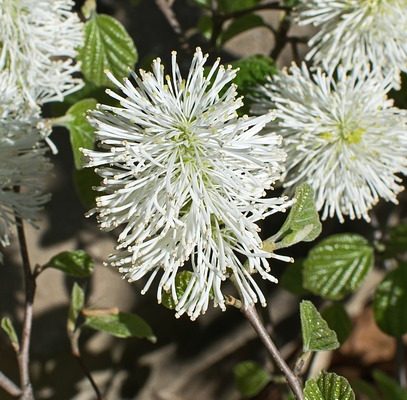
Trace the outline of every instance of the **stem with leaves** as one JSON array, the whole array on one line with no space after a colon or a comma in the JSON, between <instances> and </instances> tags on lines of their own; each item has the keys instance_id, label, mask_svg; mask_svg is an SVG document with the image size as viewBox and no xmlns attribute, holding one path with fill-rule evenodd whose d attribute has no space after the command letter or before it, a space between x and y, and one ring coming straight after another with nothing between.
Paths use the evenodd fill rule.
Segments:
<instances>
[{"instance_id":1,"label":"stem with leaves","mask_svg":"<svg viewBox=\"0 0 407 400\"><path fill-rule=\"evenodd\" d=\"M18 361L20 376L21 392L21 400L33 400L34 396L31 383L29 371L30 355L30 346L32 325L33 313L33 303L35 295L36 287L35 277L31 269L26 238L22 219L16 215L16 222L18 238L19 242L23 268L23 275L25 291L25 301L23 325L21 337L21 345L18 354Z\"/></svg>"},{"instance_id":2,"label":"stem with leaves","mask_svg":"<svg viewBox=\"0 0 407 400\"><path fill-rule=\"evenodd\" d=\"M252 326L263 343L268 352L275 362L278 367L284 375L296 399L297 400L304 400L302 385L299 378L294 373L287 364L283 358L272 340L259 316L259 315L254 305L249 307L242 307L240 310Z\"/></svg>"}]
</instances>

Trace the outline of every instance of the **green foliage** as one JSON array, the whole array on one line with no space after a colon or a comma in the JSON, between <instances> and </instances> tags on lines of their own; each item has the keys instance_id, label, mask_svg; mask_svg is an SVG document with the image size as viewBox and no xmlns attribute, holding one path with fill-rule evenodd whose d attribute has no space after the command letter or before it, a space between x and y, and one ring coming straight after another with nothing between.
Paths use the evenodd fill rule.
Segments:
<instances>
[{"instance_id":1,"label":"green foliage","mask_svg":"<svg viewBox=\"0 0 407 400\"><path fill-rule=\"evenodd\" d=\"M286 266L283 274L279 281L281 286L292 293L298 295L303 295L308 292L304 289L303 282L303 259L296 259L294 263Z\"/></svg>"},{"instance_id":2,"label":"green foliage","mask_svg":"<svg viewBox=\"0 0 407 400\"><path fill-rule=\"evenodd\" d=\"M237 75L233 82L238 86L238 94L241 96L245 96L244 105L239 111L242 114L249 113L251 104L250 95L252 95L257 86L265 83L268 77L274 75L278 70L274 61L269 57L261 55L257 55L241 59L232 63L233 68L239 68Z\"/></svg>"},{"instance_id":3,"label":"green foliage","mask_svg":"<svg viewBox=\"0 0 407 400\"><path fill-rule=\"evenodd\" d=\"M96 108L97 102L95 99L84 99L70 107L66 115L67 119L66 126L70 132L70 138L72 150L73 151L75 167L78 169L82 168L84 164L82 151L81 153L80 148L93 149L95 140L94 128L90 124L87 119L88 111Z\"/></svg>"},{"instance_id":4,"label":"green foliage","mask_svg":"<svg viewBox=\"0 0 407 400\"><path fill-rule=\"evenodd\" d=\"M258 363L251 361L245 361L241 362L235 366L233 371L236 385L240 393L245 397L251 397L255 396L263 390L271 380L271 376L268 371L261 367Z\"/></svg>"},{"instance_id":5,"label":"green foliage","mask_svg":"<svg viewBox=\"0 0 407 400\"><path fill-rule=\"evenodd\" d=\"M201 32L205 39L209 40L211 37L213 29L213 20L210 16L206 15L202 15L199 20L197 26L200 32Z\"/></svg>"},{"instance_id":6,"label":"green foliage","mask_svg":"<svg viewBox=\"0 0 407 400\"><path fill-rule=\"evenodd\" d=\"M74 170L73 175L73 180L75 189L81 202L86 209L90 209L95 207L96 203L97 192L92 189L101 185L101 178L95 173L93 168L85 168L80 170Z\"/></svg>"},{"instance_id":7,"label":"green foliage","mask_svg":"<svg viewBox=\"0 0 407 400\"><path fill-rule=\"evenodd\" d=\"M377 288L374 299L373 306L375 319L378 325L383 331L392 336L399 337L407 333L407 264L402 264L395 270L387 274L387 275Z\"/></svg>"},{"instance_id":8,"label":"green foliage","mask_svg":"<svg viewBox=\"0 0 407 400\"><path fill-rule=\"evenodd\" d=\"M102 313L98 315L86 315L84 326L107 333L119 338L129 338L133 337L140 338L145 338L152 342L156 342L156 338L151 328L144 319L135 314L120 312L113 312L109 313Z\"/></svg>"},{"instance_id":9,"label":"green foliage","mask_svg":"<svg viewBox=\"0 0 407 400\"><path fill-rule=\"evenodd\" d=\"M232 23L224 30L220 36L220 41L222 45L239 34L251 29L264 26L264 22L263 18L256 14L248 14L241 17L234 19Z\"/></svg>"},{"instance_id":10,"label":"green foliage","mask_svg":"<svg viewBox=\"0 0 407 400\"><path fill-rule=\"evenodd\" d=\"M327 321L329 327L335 331L340 344L343 344L349 336L352 330L352 322L348 314L342 304L334 303L328 307L323 310L321 314L323 318Z\"/></svg>"},{"instance_id":11,"label":"green foliage","mask_svg":"<svg viewBox=\"0 0 407 400\"><path fill-rule=\"evenodd\" d=\"M377 370L373 372L373 376L375 380L378 387L382 394L384 399L389 400L407 400L407 390L403 389L395 380L389 377L380 371Z\"/></svg>"},{"instance_id":12,"label":"green foliage","mask_svg":"<svg viewBox=\"0 0 407 400\"><path fill-rule=\"evenodd\" d=\"M360 285L373 265L373 249L365 239L359 235L355 234L335 234L317 244L310 252L304 263L304 285L306 289L327 299L337 300L356 290Z\"/></svg>"},{"instance_id":13,"label":"green foliage","mask_svg":"<svg viewBox=\"0 0 407 400\"><path fill-rule=\"evenodd\" d=\"M10 318L4 316L1 320L1 324L0 322L1 327L8 337L13 348L18 352L19 350L19 342L18 337L13 324Z\"/></svg>"},{"instance_id":14,"label":"green foliage","mask_svg":"<svg viewBox=\"0 0 407 400\"><path fill-rule=\"evenodd\" d=\"M84 307L85 299L85 295L83 289L75 282L72 289L71 294L71 298L69 310L68 315L67 328L69 332L73 333L75 330L79 314Z\"/></svg>"},{"instance_id":15,"label":"green foliage","mask_svg":"<svg viewBox=\"0 0 407 400\"><path fill-rule=\"evenodd\" d=\"M71 276L79 278L85 278L90 277L92 273L94 268L94 264L92 259L85 251L81 250L77 250L73 251L65 251L60 253L52 258L44 267L57 269Z\"/></svg>"},{"instance_id":16,"label":"green foliage","mask_svg":"<svg viewBox=\"0 0 407 400\"><path fill-rule=\"evenodd\" d=\"M328 324L322 317L313 304L309 301L302 301L300 304L300 311L303 346L303 352L316 351L332 350L339 347L339 343L335 331L329 328Z\"/></svg>"},{"instance_id":17,"label":"green foliage","mask_svg":"<svg viewBox=\"0 0 407 400\"><path fill-rule=\"evenodd\" d=\"M218 2L220 11L225 13L229 13L244 10L254 6L259 3L260 3L260 0L219 0Z\"/></svg>"},{"instance_id":18,"label":"green foliage","mask_svg":"<svg viewBox=\"0 0 407 400\"><path fill-rule=\"evenodd\" d=\"M182 271L177 274L175 280L176 292L178 300L182 296L186 289L193 274L191 271ZM175 309L176 304L170 292L164 292L162 298L162 304L166 307L170 309Z\"/></svg>"},{"instance_id":19,"label":"green foliage","mask_svg":"<svg viewBox=\"0 0 407 400\"><path fill-rule=\"evenodd\" d=\"M312 188L307 184L303 184L296 188L295 195L295 202L286 220L278 233L265 242L271 242L276 244L276 248L282 248L291 246L302 241L313 241L321 233L321 225L314 201L314 194Z\"/></svg>"},{"instance_id":20,"label":"green foliage","mask_svg":"<svg viewBox=\"0 0 407 400\"><path fill-rule=\"evenodd\" d=\"M391 229L389 233L389 237L385 244L386 245L385 256L395 256L407 252L407 223L402 223Z\"/></svg>"},{"instance_id":21,"label":"green foliage","mask_svg":"<svg viewBox=\"0 0 407 400\"><path fill-rule=\"evenodd\" d=\"M365 381L361 379L354 379L352 380L351 381L351 385L354 390L356 395L361 394L367 397L368 399L373 400L377 400L378 396L377 392L373 386Z\"/></svg>"},{"instance_id":22,"label":"green foliage","mask_svg":"<svg viewBox=\"0 0 407 400\"><path fill-rule=\"evenodd\" d=\"M87 80L94 83L99 86L111 86L111 82L104 73L108 70L119 80L128 76L129 70L134 68L134 64L137 62L138 54L132 39L119 21L107 15L94 13L92 17L85 25L85 42L84 47L80 50L78 59L82 62L82 72Z\"/></svg>"},{"instance_id":23,"label":"green foliage","mask_svg":"<svg viewBox=\"0 0 407 400\"><path fill-rule=\"evenodd\" d=\"M311 379L307 381L304 390L305 400L355 400L355 395L348 381L343 377L339 376L334 373L330 373L322 372L317 379Z\"/></svg>"}]
</instances>

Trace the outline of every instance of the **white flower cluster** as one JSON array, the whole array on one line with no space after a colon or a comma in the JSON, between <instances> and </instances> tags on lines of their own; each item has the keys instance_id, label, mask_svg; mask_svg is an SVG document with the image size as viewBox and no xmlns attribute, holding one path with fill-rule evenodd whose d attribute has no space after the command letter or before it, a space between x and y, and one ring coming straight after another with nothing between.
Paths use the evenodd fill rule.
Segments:
<instances>
[{"instance_id":1,"label":"white flower cluster","mask_svg":"<svg viewBox=\"0 0 407 400\"><path fill-rule=\"evenodd\" d=\"M398 86L401 72L407 70L407 1L401 0L300 0L296 13L300 24L312 24L320 29L310 42L311 49L306 58L316 63L310 68L293 66L288 70L284 70L258 91L253 111L258 115L275 108L277 119L266 128L283 136L283 147L287 152L287 171L284 184L287 188L305 181L315 189L317 209L322 210L322 218L337 216L342 223L345 217L369 219L368 211L381 199L397 203L396 195L402 190L400 173L405 175L407 164L407 115L405 111L395 108L387 96L390 90Z\"/></svg>"},{"instance_id":2,"label":"white flower cluster","mask_svg":"<svg viewBox=\"0 0 407 400\"><path fill-rule=\"evenodd\" d=\"M284 138L284 147L288 154L288 169L285 182L285 187L291 187L307 181L315 191L317 208L322 211L322 219L337 216L342 223L347 215L352 219L363 218L369 221L368 210L382 198L397 203L396 196L403 188L400 184L402 180L397 174L407 172L407 111L395 108L386 96L392 82L392 78L383 79L378 73L355 69L349 72L339 66L337 80L318 69L312 75L304 64L300 68L294 65L262 88L262 100L255 109L258 113L275 106L277 119L269 126L269 130L279 132Z\"/></svg>"},{"instance_id":3,"label":"white flower cluster","mask_svg":"<svg viewBox=\"0 0 407 400\"><path fill-rule=\"evenodd\" d=\"M245 307L258 301L265 305L265 298L251 274L258 273L264 279L276 281L270 273L267 258L279 256L264 251L256 222L278 211L284 211L290 204L286 198L264 198L266 192L280 177L286 154L280 149L281 137L273 133L258 134L272 118L270 114L258 117L238 118L236 111L243 103L236 96L236 87L230 84L237 72L219 65L219 59L206 75L203 68L207 58L197 48L186 81L181 76L174 51L172 58L172 75L166 75L159 59L154 60L151 73L140 71L140 75L133 74L136 87L128 79L122 84L110 77L126 97L110 92L111 96L120 101L121 107L102 106L92 117L100 144L100 151L83 150L90 164L104 180L100 190L105 193L98 198L96 211L102 228L108 231L120 226L117 251L110 256L110 264L117 267L129 281L136 281L146 275L150 276L143 290L145 292L159 273L157 295L160 303L163 291L170 293L175 302L178 315L186 313L193 319L205 312L212 296L215 305L226 308L221 284L230 276L239 287ZM191 264L193 275L182 297L177 298L175 275L188 260ZM243 264L239 255L247 258L247 264Z\"/></svg>"},{"instance_id":4,"label":"white flower cluster","mask_svg":"<svg viewBox=\"0 0 407 400\"><path fill-rule=\"evenodd\" d=\"M307 56L308 59L313 59L315 63L323 65L326 70L330 71L340 64L345 68L350 69L357 65L372 66L381 70L384 75L392 75L396 86L399 80L400 71L407 71L407 0L301 0L298 8L297 19L301 25L311 24L319 28L318 32L310 41L311 50Z\"/></svg>"},{"instance_id":5,"label":"white flower cluster","mask_svg":"<svg viewBox=\"0 0 407 400\"><path fill-rule=\"evenodd\" d=\"M35 222L38 212L50 196L44 193L46 180L50 167L43 142L50 132L46 122L40 116L40 107L43 103L60 100L67 94L80 88L82 84L81 80L73 77L74 73L78 71L78 66L73 60L78 47L82 42L82 24L72 9L74 3L70 0L0 0L0 243L3 247L9 244L10 231L15 222L15 216L30 222Z\"/></svg>"},{"instance_id":6,"label":"white flower cluster","mask_svg":"<svg viewBox=\"0 0 407 400\"><path fill-rule=\"evenodd\" d=\"M45 155L47 150L43 145L44 123L38 115L38 110L33 110L22 99L19 92L8 75L0 72L0 243L3 247L9 245L11 230L15 223L16 216L32 223L36 220L38 212L49 197L45 192L46 179L49 173L51 166Z\"/></svg>"},{"instance_id":7,"label":"white flower cluster","mask_svg":"<svg viewBox=\"0 0 407 400\"><path fill-rule=\"evenodd\" d=\"M52 101L61 101L63 96L80 88L82 84L81 80L75 78L71 75L79 70L78 64L74 64L72 58L76 55L77 49L83 41L82 24L75 13L71 12L73 1L69 0L0 0L0 70L8 73L23 96L34 105Z\"/></svg>"}]
</instances>

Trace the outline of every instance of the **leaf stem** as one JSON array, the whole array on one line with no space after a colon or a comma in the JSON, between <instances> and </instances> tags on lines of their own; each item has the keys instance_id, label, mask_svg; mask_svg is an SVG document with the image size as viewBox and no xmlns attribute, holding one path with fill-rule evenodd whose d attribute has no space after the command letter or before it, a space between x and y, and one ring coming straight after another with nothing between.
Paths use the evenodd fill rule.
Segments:
<instances>
[{"instance_id":1,"label":"leaf stem","mask_svg":"<svg viewBox=\"0 0 407 400\"><path fill-rule=\"evenodd\" d=\"M275 362L284 375L294 395L297 400L304 400L302 385L299 379L290 368L282 357L276 346L269 335L254 305L247 307L242 307L241 311L252 326L260 339Z\"/></svg>"},{"instance_id":2,"label":"leaf stem","mask_svg":"<svg viewBox=\"0 0 407 400\"><path fill-rule=\"evenodd\" d=\"M70 340L71 347L71 351L73 356L77 361L81 368L84 374L90 383L96 395L96 400L103 400L102 395L95 381L94 380L90 371L86 365L82 357L79 347L79 343L80 329L73 332L68 331L68 335Z\"/></svg>"}]
</instances>

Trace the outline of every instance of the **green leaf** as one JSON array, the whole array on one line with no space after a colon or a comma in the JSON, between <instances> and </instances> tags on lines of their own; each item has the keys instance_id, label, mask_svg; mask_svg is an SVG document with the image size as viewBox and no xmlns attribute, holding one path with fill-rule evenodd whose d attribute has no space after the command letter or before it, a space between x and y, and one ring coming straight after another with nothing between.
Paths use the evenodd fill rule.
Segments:
<instances>
[{"instance_id":1,"label":"green leaf","mask_svg":"<svg viewBox=\"0 0 407 400\"><path fill-rule=\"evenodd\" d=\"M375 319L381 330L392 336L399 337L407 333L407 264L402 264L395 270L387 274L387 275L377 288L374 298L373 307Z\"/></svg>"},{"instance_id":2,"label":"green leaf","mask_svg":"<svg viewBox=\"0 0 407 400\"><path fill-rule=\"evenodd\" d=\"M18 337L13 324L10 318L4 316L1 320L1 327L8 337L14 350L17 352L19 351L19 342Z\"/></svg>"},{"instance_id":3,"label":"green leaf","mask_svg":"<svg viewBox=\"0 0 407 400\"><path fill-rule=\"evenodd\" d=\"M328 324L321 316L313 304L309 301L302 301L300 304L300 313L303 344L303 352L316 351L332 350L339 347L339 343L335 331L329 328Z\"/></svg>"},{"instance_id":4,"label":"green leaf","mask_svg":"<svg viewBox=\"0 0 407 400\"><path fill-rule=\"evenodd\" d=\"M98 194L99 193L92 189L101 185L101 177L95 173L93 168L86 168L82 169L73 171L73 180L75 189L81 202L86 209L90 209L95 207Z\"/></svg>"},{"instance_id":5,"label":"green leaf","mask_svg":"<svg viewBox=\"0 0 407 400\"><path fill-rule=\"evenodd\" d=\"M264 26L264 22L263 18L258 15L254 14L248 14L241 17L234 19L232 23L224 30L220 37L221 44L225 43L239 34L251 29L260 27Z\"/></svg>"},{"instance_id":6,"label":"green leaf","mask_svg":"<svg viewBox=\"0 0 407 400\"><path fill-rule=\"evenodd\" d=\"M202 34L205 39L209 40L212 34L213 26L213 20L210 16L204 15L202 16L201 16L198 22L197 26L199 30Z\"/></svg>"},{"instance_id":7,"label":"green leaf","mask_svg":"<svg viewBox=\"0 0 407 400\"><path fill-rule=\"evenodd\" d=\"M330 373L322 372L317 379L311 379L307 381L304 390L305 400L355 400L355 395L348 381L343 377L339 376L334 373Z\"/></svg>"},{"instance_id":8,"label":"green leaf","mask_svg":"<svg viewBox=\"0 0 407 400\"><path fill-rule=\"evenodd\" d=\"M130 69L133 69L138 57L137 51L132 40L121 23L115 19L107 15L95 13L91 19L85 23L85 42L84 47L80 49L78 58L82 64L82 72L87 80L92 82L99 86L111 86L112 84L105 74L105 70L109 70L116 78L120 80L128 76Z\"/></svg>"},{"instance_id":9,"label":"green leaf","mask_svg":"<svg viewBox=\"0 0 407 400\"><path fill-rule=\"evenodd\" d=\"M118 313L114 313L102 315L86 316L84 325L92 329L108 333L119 338L129 338L133 337L140 338L146 338L152 342L156 342L156 338L151 328L144 319L135 314L119 312Z\"/></svg>"},{"instance_id":10,"label":"green leaf","mask_svg":"<svg viewBox=\"0 0 407 400\"><path fill-rule=\"evenodd\" d=\"M352 322L350 318L342 304L336 303L324 309L321 314L323 318L327 321L329 327L335 331L340 344L343 344L349 336L352 330Z\"/></svg>"},{"instance_id":11,"label":"green leaf","mask_svg":"<svg viewBox=\"0 0 407 400\"><path fill-rule=\"evenodd\" d=\"M240 114L249 113L251 104L250 96L257 87L257 86L262 85L266 82L268 77L274 75L278 70L274 61L269 57L261 55L256 55L239 60L232 63L233 68L239 68L236 76L233 81L237 86L239 95L245 97L244 101L244 105L239 111Z\"/></svg>"},{"instance_id":12,"label":"green leaf","mask_svg":"<svg viewBox=\"0 0 407 400\"><path fill-rule=\"evenodd\" d=\"M182 271L177 274L175 280L176 293L178 300L182 296L186 289L193 274L191 271ZM171 309L175 309L176 304L170 292L164 292L162 296L162 304L167 308Z\"/></svg>"},{"instance_id":13,"label":"green leaf","mask_svg":"<svg viewBox=\"0 0 407 400\"><path fill-rule=\"evenodd\" d=\"M68 109L66 116L66 126L70 132L70 137L71 145L74 157L75 167L80 170L84 164L82 151L81 153L80 148L93 149L95 140L94 128L90 124L87 119L88 111L96 108L97 102L95 99L83 99Z\"/></svg>"},{"instance_id":14,"label":"green leaf","mask_svg":"<svg viewBox=\"0 0 407 400\"><path fill-rule=\"evenodd\" d=\"M368 399L373 400L377 400L378 396L377 392L373 386L365 381L361 379L355 379L351 380L351 385L357 395L360 394L366 396Z\"/></svg>"},{"instance_id":15,"label":"green leaf","mask_svg":"<svg viewBox=\"0 0 407 400\"><path fill-rule=\"evenodd\" d=\"M314 201L314 194L312 188L307 184L303 184L296 188L295 195L295 202L286 220L278 233L265 242L271 242L276 244L276 248L282 248L291 246L302 241L313 241L321 232L321 225Z\"/></svg>"},{"instance_id":16,"label":"green leaf","mask_svg":"<svg viewBox=\"0 0 407 400\"><path fill-rule=\"evenodd\" d=\"M244 397L251 397L255 396L263 390L271 380L271 375L265 370L257 363L252 361L245 361L240 363L235 366L233 371L236 384L239 391Z\"/></svg>"},{"instance_id":17,"label":"green leaf","mask_svg":"<svg viewBox=\"0 0 407 400\"><path fill-rule=\"evenodd\" d=\"M57 269L71 276L81 278L85 278L89 277L92 273L94 268L94 264L92 259L85 251L81 250L74 251L68 251L62 252L52 258L46 265L47 268L52 268Z\"/></svg>"},{"instance_id":18,"label":"green leaf","mask_svg":"<svg viewBox=\"0 0 407 400\"><path fill-rule=\"evenodd\" d=\"M72 333L75 331L78 317L80 313L84 306L85 300L85 295L83 289L75 282L72 289L71 296L71 300L68 314L68 318L67 327L68 331Z\"/></svg>"},{"instance_id":19,"label":"green leaf","mask_svg":"<svg viewBox=\"0 0 407 400\"><path fill-rule=\"evenodd\" d=\"M260 2L260 0L218 0L219 10L225 13L229 13L244 10L246 9L254 6Z\"/></svg>"},{"instance_id":20,"label":"green leaf","mask_svg":"<svg viewBox=\"0 0 407 400\"><path fill-rule=\"evenodd\" d=\"M304 287L313 293L321 296L327 299L338 300L355 291L361 284L373 265L373 249L365 239L359 235L355 234L335 234L317 244L310 252L304 263Z\"/></svg>"},{"instance_id":21,"label":"green leaf","mask_svg":"<svg viewBox=\"0 0 407 400\"><path fill-rule=\"evenodd\" d=\"M281 278L280 279L280 285L285 289L296 295L303 295L308 292L304 289L303 282L303 259L296 259L293 264L287 264L287 265Z\"/></svg>"},{"instance_id":22,"label":"green leaf","mask_svg":"<svg viewBox=\"0 0 407 400\"><path fill-rule=\"evenodd\" d=\"M373 376L382 394L384 399L389 400L407 400L407 390L403 389L395 380L389 377L385 374L378 370L373 372Z\"/></svg>"},{"instance_id":23,"label":"green leaf","mask_svg":"<svg viewBox=\"0 0 407 400\"><path fill-rule=\"evenodd\" d=\"M386 246L385 255L388 256L394 256L405 253L407 252L407 223L401 223L401 224L391 229L389 233L389 238L386 242Z\"/></svg>"}]
</instances>

